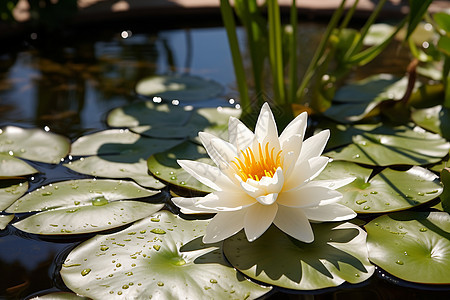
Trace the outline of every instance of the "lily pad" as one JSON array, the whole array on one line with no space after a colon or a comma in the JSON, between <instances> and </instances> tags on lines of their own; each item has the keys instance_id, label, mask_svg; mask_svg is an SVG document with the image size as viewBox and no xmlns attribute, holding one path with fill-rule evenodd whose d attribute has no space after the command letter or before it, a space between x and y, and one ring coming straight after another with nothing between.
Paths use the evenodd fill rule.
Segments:
<instances>
[{"instance_id":1,"label":"lily pad","mask_svg":"<svg viewBox=\"0 0 450 300\"><path fill-rule=\"evenodd\" d=\"M148 169L155 177L172 186L177 194L184 196L191 196L198 193L203 194L214 191L198 181L178 165L177 160L185 159L202 162L207 164L214 165L213 161L209 157L203 147L187 141L167 151L153 155L148 160Z\"/></svg>"},{"instance_id":2,"label":"lily pad","mask_svg":"<svg viewBox=\"0 0 450 300\"><path fill-rule=\"evenodd\" d=\"M81 234L97 232L122 226L144 218L161 209L165 205L161 204L154 204L136 201L114 201L110 202L104 197L99 197L91 200L91 204L84 204L61 207L44 211L33 215L13 224L13 226L23 231L35 234L50 235L62 235Z\"/></svg>"},{"instance_id":3,"label":"lily pad","mask_svg":"<svg viewBox=\"0 0 450 300\"><path fill-rule=\"evenodd\" d=\"M63 136L37 129L26 129L13 126L9 126L0 131L0 153L7 153L14 156L36 161L54 164L58 163L68 154L70 146L70 141Z\"/></svg>"},{"instance_id":4,"label":"lily pad","mask_svg":"<svg viewBox=\"0 0 450 300\"><path fill-rule=\"evenodd\" d=\"M186 221L166 211L161 211L151 217L144 219L117 233L106 235L98 235L75 248L68 256L62 266L60 274L66 285L75 293L95 299L107 299L118 296L128 299L229 299L255 299L270 291L270 288L260 286L245 279L225 262L220 244L212 244L206 245L201 243L201 238L209 221L205 220Z\"/></svg>"},{"instance_id":5,"label":"lily pad","mask_svg":"<svg viewBox=\"0 0 450 300\"><path fill-rule=\"evenodd\" d=\"M54 293L50 293L42 295L37 296L30 299L31 300L88 300L89 298L84 297L76 295L75 293L65 292L52 292Z\"/></svg>"},{"instance_id":6,"label":"lily pad","mask_svg":"<svg viewBox=\"0 0 450 300\"><path fill-rule=\"evenodd\" d=\"M143 79L138 82L136 86L136 93L147 96L156 96L170 101L175 99L182 101L195 101L212 99L220 95L223 91L223 86L213 80L209 80L196 76L181 75L177 76L154 76Z\"/></svg>"},{"instance_id":7,"label":"lily pad","mask_svg":"<svg viewBox=\"0 0 450 300\"><path fill-rule=\"evenodd\" d=\"M0 215L0 230L2 230L6 228L6 227L11 221L14 217L14 215Z\"/></svg>"},{"instance_id":8,"label":"lily pad","mask_svg":"<svg viewBox=\"0 0 450 300\"><path fill-rule=\"evenodd\" d=\"M413 111L411 116L413 121L418 125L426 129L439 134L448 140L450 140L450 115L448 109L440 105L429 108L423 109Z\"/></svg>"},{"instance_id":9,"label":"lily pad","mask_svg":"<svg viewBox=\"0 0 450 300\"><path fill-rule=\"evenodd\" d=\"M368 234L368 241L369 257L372 262L393 275L404 280L418 283L431 284L450 284L450 215L445 212L402 212L388 215L384 215L373 220L365 226Z\"/></svg>"},{"instance_id":10,"label":"lily pad","mask_svg":"<svg viewBox=\"0 0 450 300\"><path fill-rule=\"evenodd\" d=\"M177 139L191 137L196 137L199 131L218 131L216 130L225 131L230 116L238 117L241 112L239 109L229 108L208 108L194 109L189 106L183 107L166 104L156 104L150 101L138 102L112 110L109 114L107 120L109 126L116 127L128 127L132 131L148 137Z\"/></svg>"},{"instance_id":11,"label":"lily pad","mask_svg":"<svg viewBox=\"0 0 450 300\"><path fill-rule=\"evenodd\" d=\"M148 174L146 159L151 155L171 148L183 141L180 140L160 139L155 139L147 138L135 133L125 130L114 129L99 132L81 137L73 143L72 148L71 155L76 156L86 156L93 155L95 156L85 157L75 161L69 162L66 166L71 169L80 173L109 178L130 178L144 186L159 189L165 185Z\"/></svg>"},{"instance_id":12,"label":"lily pad","mask_svg":"<svg viewBox=\"0 0 450 300\"><path fill-rule=\"evenodd\" d=\"M398 100L402 98L405 93L407 85L407 78L399 79L389 74L379 74L355 83L344 86L337 91L333 99L333 104L324 114L328 117L340 123L349 123L359 121L371 115L381 102L388 100Z\"/></svg>"},{"instance_id":13,"label":"lily pad","mask_svg":"<svg viewBox=\"0 0 450 300\"><path fill-rule=\"evenodd\" d=\"M387 168L382 171L371 178L372 169L365 168L352 163L335 161L329 164L323 172L316 178L322 180L352 176L357 178L351 183L337 190L343 194L343 198L338 202L349 207L358 213L383 213L407 209L425 203L434 199L442 193L443 189L438 177L433 173L421 167L415 166L406 171L398 171Z\"/></svg>"},{"instance_id":14,"label":"lily pad","mask_svg":"<svg viewBox=\"0 0 450 300\"><path fill-rule=\"evenodd\" d=\"M250 278L273 285L296 290L313 290L338 286L344 282L357 283L364 281L374 273L374 266L369 263L366 245L366 233L353 223L328 223L312 224L315 240L311 243L303 243L283 233L273 225L259 238L253 242L248 242L242 231L224 241L224 254L233 266Z\"/></svg>"},{"instance_id":15,"label":"lily pad","mask_svg":"<svg viewBox=\"0 0 450 300\"><path fill-rule=\"evenodd\" d=\"M353 143L340 149L324 154L336 160L341 160L350 161L363 164L380 166L399 165L424 165L438 162L449 153L450 144L438 134L429 133L418 127L411 128L406 126L393 127L393 132L385 134L363 133L352 137Z\"/></svg>"},{"instance_id":16,"label":"lily pad","mask_svg":"<svg viewBox=\"0 0 450 300\"><path fill-rule=\"evenodd\" d=\"M444 168L440 173L442 184L443 182L444 188L441 197L442 209L448 213L450 213L450 169L448 168Z\"/></svg>"},{"instance_id":17,"label":"lily pad","mask_svg":"<svg viewBox=\"0 0 450 300\"><path fill-rule=\"evenodd\" d=\"M23 195L28 189L28 182L21 180L0 180L0 212L7 208L15 201Z\"/></svg>"},{"instance_id":18,"label":"lily pad","mask_svg":"<svg viewBox=\"0 0 450 300\"><path fill-rule=\"evenodd\" d=\"M59 208L68 209L72 208L76 209L82 206L95 206L100 207L118 200L131 199L153 196L159 192L145 189L132 182L125 181L111 180L80 179L82 180L72 180L55 183L42 187L27 194L12 204L6 211L9 213L20 213L37 211L41 211Z\"/></svg>"},{"instance_id":19,"label":"lily pad","mask_svg":"<svg viewBox=\"0 0 450 300\"><path fill-rule=\"evenodd\" d=\"M0 153L0 178L7 178L23 176L29 175L39 172L37 170L24 161L8 154L4 154Z\"/></svg>"}]
</instances>

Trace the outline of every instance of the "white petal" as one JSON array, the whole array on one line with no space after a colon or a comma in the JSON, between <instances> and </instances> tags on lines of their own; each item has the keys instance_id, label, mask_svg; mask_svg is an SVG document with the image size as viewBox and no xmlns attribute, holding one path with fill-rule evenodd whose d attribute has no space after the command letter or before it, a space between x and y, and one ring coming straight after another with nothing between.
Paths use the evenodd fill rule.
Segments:
<instances>
[{"instance_id":1,"label":"white petal","mask_svg":"<svg viewBox=\"0 0 450 300\"><path fill-rule=\"evenodd\" d=\"M197 197L187 198L179 197L175 197L171 199L174 204L179 207L180 207L182 213L187 214L208 213L214 213L217 212L213 209L199 208L196 206L198 201L204 197Z\"/></svg>"},{"instance_id":2,"label":"white petal","mask_svg":"<svg viewBox=\"0 0 450 300\"><path fill-rule=\"evenodd\" d=\"M314 241L314 234L311 227L307 217L301 208L296 208L286 207L279 205L277 214L274 220L274 224L281 230L291 236L302 242L310 243Z\"/></svg>"},{"instance_id":3,"label":"white petal","mask_svg":"<svg viewBox=\"0 0 450 300\"><path fill-rule=\"evenodd\" d=\"M264 147L266 143L269 143L270 147L275 147L275 151L278 152L280 148L278 137L278 133L276 125L275 120L268 104L264 103L262 107L256 124L255 131L255 141L260 144ZM254 152L258 149L254 147Z\"/></svg>"},{"instance_id":4,"label":"white petal","mask_svg":"<svg viewBox=\"0 0 450 300\"><path fill-rule=\"evenodd\" d=\"M217 138L215 138L210 141L212 147L220 156L225 162L229 162L234 159L237 155L237 150L235 146L221 139Z\"/></svg>"},{"instance_id":5,"label":"white petal","mask_svg":"<svg viewBox=\"0 0 450 300\"><path fill-rule=\"evenodd\" d=\"M302 207L315 206L319 205L322 201L326 200L335 199L339 200L342 196L342 194L334 190L323 187L315 186L311 186L309 183L297 189L293 189L289 191L280 193L278 197L277 203L284 206L295 207Z\"/></svg>"},{"instance_id":6,"label":"white petal","mask_svg":"<svg viewBox=\"0 0 450 300\"><path fill-rule=\"evenodd\" d=\"M265 205L271 205L276 202L278 195L277 193L274 193L270 194L258 197L256 199L260 204Z\"/></svg>"},{"instance_id":7,"label":"white petal","mask_svg":"<svg viewBox=\"0 0 450 300\"><path fill-rule=\"evenodd\" d=\"M317 157L321 155L324 149L329 138L330 132L329 130L324 130L314 135L303 142L303 144L301 152L299 156L299 162L306 161L314 157Z\"/></svg>"},{"instance_id":8,"label":"white petal","mask_svg":"<svg viewBox=\"0 0 450 300\"><path fill-rule=\"evenodd\" d=\"M320 222L329 221L341 221L350 219L355 218L357 214L351 209L343 205L336 203L331 203L331 204L316 206L318 207L313 207L305 208L304 211L308 219L315 221L322 221Z\"/></svg>"},{"instance_id":9,"label":"white petal","mask_svg":"<svg viewBox=\"0 0 450 300\"><path fill-rule=\"evenodd\" d=\"M278 208L278 204L268 205L262 205L258 203L252 206L251 206L246 209L247 212L245 216L244 223L244 228L248 241L252 242L262 235L271 225L277 213Z\"/></svg>"},{"instance_id":10,"label":"white petal","mask_svg":"<svg viewBox=\"0 0 450 300\"><path fill-rule=\"evenodd\" d=\"M203 145L211 159L212 159L217 166L219 166L222 161L223 163L223 158L218 154L216 150L212 147L211 142L212 139L216 139L217 137L209 133L205 132L199 132L198 135Z\"/></svg>"},{"instance_id":11,"label":"white petal","mask_svg":"<svg viewBox=\"0 0 450 300\"><path fill-rule=\"evenodd\" d=\"M211 193L205 196L199 200L196 204L197 207L201 209L213 210L217 212L220 211L233 211L242 209L256 203L256 200L248 195L244 192L238 189L238 192L228 191L219 191Z\"/></svg>"},{"instance_id":12,"label":"white petal","mask_svg":"<svg viewBox=\"0 0 450 300\"><path fill-rule=\"evenodd\" d=\"M300 135L303 139L305 135L305 133L307 126L307 113L303 112L288 124L281 134L279 138L281 144L282 144L293 135Z\"/></svg>"},{"instance_id":13,"label":"white petal","mask_svg":"<svg viewBox=\"0 0 450 300\"><path fill-rule=\"evenodd\" d=\"M203 163L195 161L185 160L177 160L178 164L187 172L195 178L202 183L215 190L219 191L225 189L229 189L236 185L227 177L227 176L223 174L219 168Z\"/></svg>"},{"instance_id":14,"label":"white petal","mask_svg":"<svg viewBox=\"0 0 450 300\"><path fill-rule=\"evenodd\" d=\"M330 158L324 157L316 157L301 163L297 163L289 175L285 178L284 191L288 191L289 190L303 185L306 181L311 180L318 176L323 170L326 166Z\"/></svg>"},{"instance_id":15,"label":"white petal","mask_svg":"<svg viewBox=\"0 0 450 300\"><path fill-rule=\"evenodd\" d=\"M293 135L286 139L281 143L283 162L283 166L284 176L288 177L295 165L298 160L299 155L301 150L303 141L301 135L297 134Z\"/></svg>"},{"instance_id":16,"label":"white petal","mask_svg":"<svg viewBox=\"0 0 450 300\"><path fill-rule=\"evenodd\" d=\"M225 239L235 234L241 230L244 226L244 219L246 211L242 209L242 211L227 212L223 212L217 213L215 217L211 219L211 220L206 229L206 232L203 238L203 243L214 243Z\"/></svg>"},{"instance_id":17,"label":"white petal","mask_svg":"<svg viewBox=\"0 0 450 300\"><path fill-rule=\"evenodd\" d=\"M349 177L347 178L340 179L322 180L314 180L309 183L309 185L320 186L329 188L335 190L340 188L352 182L357 178L355 177Z\"/></svg>"},{"instance_id":18,"label":"white petal","mask_svg":"<svg viewBox=\"0 0 450 300\"><path fill-rule=\"evenodd\" d=\"M242 123L238 118L230 117L228 126L229 130L229 142L235 146L238 152L244 150L252 144L254 137L253 132Z\"/></svg>"},{"instance_id":19,"label":"white petal","mask_svg":"<svg viewBox=\"0 0 450 300\"><path fill-rule=\"evenodd\" d=\"M278 193L282 190L284 182L284 176L281 168L278 168L273 177L269 177L265 176L259 181L254 180L249 178L246 182L241 181L240 185L245 192L250 196L255 198L269 194L274 193Z\"/></svg>"}]
</instances>

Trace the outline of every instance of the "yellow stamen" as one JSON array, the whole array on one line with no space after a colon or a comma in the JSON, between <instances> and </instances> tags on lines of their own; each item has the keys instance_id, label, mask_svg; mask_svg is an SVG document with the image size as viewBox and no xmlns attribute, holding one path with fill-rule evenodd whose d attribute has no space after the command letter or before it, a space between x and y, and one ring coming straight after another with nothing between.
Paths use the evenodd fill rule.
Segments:
<instances>
[{"instance_id":1,"label":"yellow stamen","mask_svg":"<svg viewBox=\"0 0 450 300\"><path fill-rule=\"evenodd\" d=\"M235 160L231 161L231 164L233 168L243 181L245 181L250 178L259 182L264 176L269 177L273 177L278 167L281 167L282 163L281 150L274 156L275 147L269 151L269 143L266 143L264 148L258 143L259 156L257 160L252 150L250 147L244 150L246 151L241 150L242 158L235 157Z\"/></svg>"}]
</instances>

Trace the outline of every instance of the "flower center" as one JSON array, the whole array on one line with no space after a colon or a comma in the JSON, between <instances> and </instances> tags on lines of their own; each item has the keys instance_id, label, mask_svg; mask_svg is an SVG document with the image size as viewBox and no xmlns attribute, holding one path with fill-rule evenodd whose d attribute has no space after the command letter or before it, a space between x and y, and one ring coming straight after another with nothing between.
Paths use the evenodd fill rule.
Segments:
<instances>
[{"instance_id":1,"label":"flower center","mask_svg":"<svg viewBox=\"0 0 450 300\"><path fill-rule=\"evenodd\" d=\"M258 144L259 150L259 155L255 155L252 149L249 146L245 151L241 150L242 158L235 157L235 160L231 161L233 168L243 181L245 181L250 178L259 182L264 176L269 177L273 177L278 167L282 165L281 149L275 156L274 154L275 148L272 148L269 152L269 143L266 143L264 150L261 145L262 144Z\"/></svg>"}]
</instances>

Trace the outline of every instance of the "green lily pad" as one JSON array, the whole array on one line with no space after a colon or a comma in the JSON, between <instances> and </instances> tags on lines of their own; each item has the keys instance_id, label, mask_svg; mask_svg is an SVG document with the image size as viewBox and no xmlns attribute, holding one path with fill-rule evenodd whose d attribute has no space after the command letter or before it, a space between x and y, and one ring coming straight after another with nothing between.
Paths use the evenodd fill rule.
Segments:
<instances>
[{"instance_id":1,"label":"green lily pad","mask_svg":"<svg viewBox=\"0 0 450 300\"><path fill-rule=\"evenodd\" d=\"M106 235L98 235L75 248L68 256L62 266L60 273L65 284L75 293L95 299L106 299L119 296L125 299L231 299L255 299L270 291L270 287L263 287L245 279L227 264L223 256L220 244L212 244L206 245L201 243L201 238L209 221L205 220L186 221L166 211L161 211L151 217L144 219L117 233Z\"/></svg>"},{"instance_id":2,"label":"green lily pad","mask_svg":"<svg viewBox=\"0 0 450 300\"><path fill-rule=\"evenodd\" d=\"M7 178L23 176L34 174L38 172L37 170L24 161L11 155L7 154L0 153L0 178Z\"/></svg>"},{"instance_id":3,"label":"green lily pad","mask_svg":"<svg viewBox=\"0 0 450 300\"><path fill-rule=\"evenodd\" d=\"M91 200L91 204L84 204L68 206L49 210L35 214L20 221L13 224L13 226L23 231L35 234L48 235L62 235L81 234L97 232L122 226L144 218L161 209L165 205L161 204L154 204L136 201L125 201L127 200L109 202L105 197L99 197Z\"/></svg>"},{"instance_id":4,"label":"green lily pad","mask_svg":"<svg viewBox=\"0 0 450 300\"><path fill-rule=\"evenodd\" d=\"M438 162L449 153L450 144L438 134L429 133L418 127L411 128L406 126L394 127L392 132L386 134L362 133L352 137L353 143L349 145L331 152L327 152L326 155L336 160L341 160L350 161L363 164L383 166L394 165L424 165Z\"/></svg>"},{"instance_id":5,"label":"green lily pad","mask_svg":"<svg viewBox=\"0 0 450 300\"><path fill-rule=\"evenodd\" d=\"M241 111L233 108L208 108L194 109L188 106L184 107L176 106L165 104L156 104L150 101L138 102L112 110L107 117L108 126L119 127L128 127L132 131L148 137L161 138L170 138L175 139L191 137L196 137L199 131L218 131L226 131L230 115L239 118Z\"/></svg>"},{"instance_id":6,"label":"green lily pad","mask_svg":"<svg viewBox=\"0 0 450 300\"><path fill-rule=\"evenodd\" d=\"M15 201L23 195L28 189L28 182L21 180L0 180L0 212L7 208Z\"/></svg>"},{"instance_id":7,"label":"green lily pad","mask_svg":"<svg viewBox=\"0 0 450 300\"><path fill-rule=\"evenodd\" d=\"M167 151L153 155L147 161L149 170L155 177L172 186L177 194L191 196L198 193L203 194L214 191L198 181L178 165L177 160L187 159L209 164L214 165L213 161L209 157L203 147L187 141Z\"/></svg>"},{"instance_id":8,"label":"green lily pad","mask_svg":"<svg viewBox=\"0 0 450 300\"><path fill-rule=\"evenodd\" d=\"M340 123L349 123L359 121L375 113L375 110L381 102L388 100L398 100L402 98L406 90L407 82L406 78L399 79L389 74L379 74L355 83L344 86L337 91L333 100L333 104L324 114L328 117Z\"/></svg>"},{"instance_id":9,"label":"green lily pad","mask_svg":"<svg viewBox=\"0 0 450 300\"><path fill-rule=\"evenodd\" d=\"M63 136L37 129L27 129L11 126L9 126L0 131L0 153L7 153L14 156L36 161L54 164L58 163L68 154L70 146L70 141Z\"/></svg>"},{"instance_id":10,"label":"green lily pad","mask_svg":"<svg viewBox=\"0 0 450 300\"><path fill-rule=\"evenodd\" d=\"M402 212L388 215L384 215L377 218L368 223L365 227L368 234L367 242L370 260L381 268L395 276L404 280L418 283L431 284L450 284L450 215L445 212Z\"/></svg>"},{"instance_id":11,"label":"green lily pad","mask_svg":"<svg viewBox=\"0 0 450 300\"><path fill-rule=\"evenodd\" d=\"M372 169L365 168L353 163L336 161L329 164L323 172L319 175L317 179L322 180L352 176L357 178L351 183L337 190L343 194L343 198L338 202L349 207L358 213L383 213L407 209L425 203L434 199L440 195L443 189L438 177L433 173L421 167L415 166L406 171L398 171L387 168L378 173L371 179Z\"/></svg>"},{"instance_id":12,"label":"green lily pad","mask_svg":"<svg viewBox=\"0 0 450 300\"><path fill-rule=\"evenodd\" d=\"M413 121L418 125L426 129L439 134L448 140L450 140L450 115L448 109L440 105L429 108L423 109L413 111L411 116Z\"/></svg>"},{"instance_id":13,"label":"green lily pad","mask_svg":"<svg viewBox=\"0 0 450 300\"><path fill-rule=\"evenodd\" d=\"M444 186L443 193L442 191L441 197L442 209L448 213L450 213L450 169L448 168L444 168L440 173L441 180Z\"/></svg>"},{"instance_id":14,"label":"green lily pad","mask_svg":"<svg viewBox=\"0 0 450 300\"><path fill-rule=\"evenodd\" d=\"M130 178L144 186L159 189L165 185L148 174L146 159L151 155L171 148L183 141L180 140L158 139L147 138L135 133L125 130L114 129L99 132L81 137L73 143L71 153L74 156L86 156L93 155L95 156L85 157L78 160L69 162L66 166L71 169L80 173L96 176L110 178Z\"/></svg>"},{"instance_id":15,"label":"green lily pad","mask_svg":"<svg viewBox=\"0 0 450 300\"><path fill-rule=\"evenodd\" d=\"M100 207L106 204L119 200L140 198L153 196L159 192L145 189L132 182L115 180L106 180L82 179L80 180L72 180L55 183L42 187L27 194L12 204L6 211L9 213L20 213L46 210L60 208L68 209L73 208L77 208L85 205L90 206L96 206Z\"/></svg>"},{"instance_id":16,"label":"green lily pad","mask_svg":"<svg viewBox=\"0 0 450 300\"><path fill-rule=\"evenodd\" d=\"M195 101L212 99L220 95L223 91L223 86L213 80L209 80L195 76L180 75L176 76L154 76L143 79L138 82L136 86L136 93L147 96L156 96L170 101L174 99L182 101Z\"/></svg>"},{"instance_id":17,"label":"green lily pad","mask_svg":"<svg viewBox=\"0 0 450 300\"><path fill-rule=\"evenodd\" d=\"M0 215L0 230L2 230L6 228L6 227L11 221L14 217L14 215Z\"/></svg>"},{"instance_id":18,"label":"green lily pad","mask_svg":"<svg viewBox=\"0 0 450 300\"><path fill-rule=\"evenodd\" d=\"M270 227L262 236L253 242L248 242L243 231L225 240L223 248L226 257L234 267L250 278L273 285L296 290L313 290L337 286L345 282L358 283L367 280L374 272L374 266L369 263L366 245L366 233L359 227L351 223L341 223L328 223L312 224L315 240L311 243L303 243L287 235L274 226Z\"/></svg>"}]
</instances>

